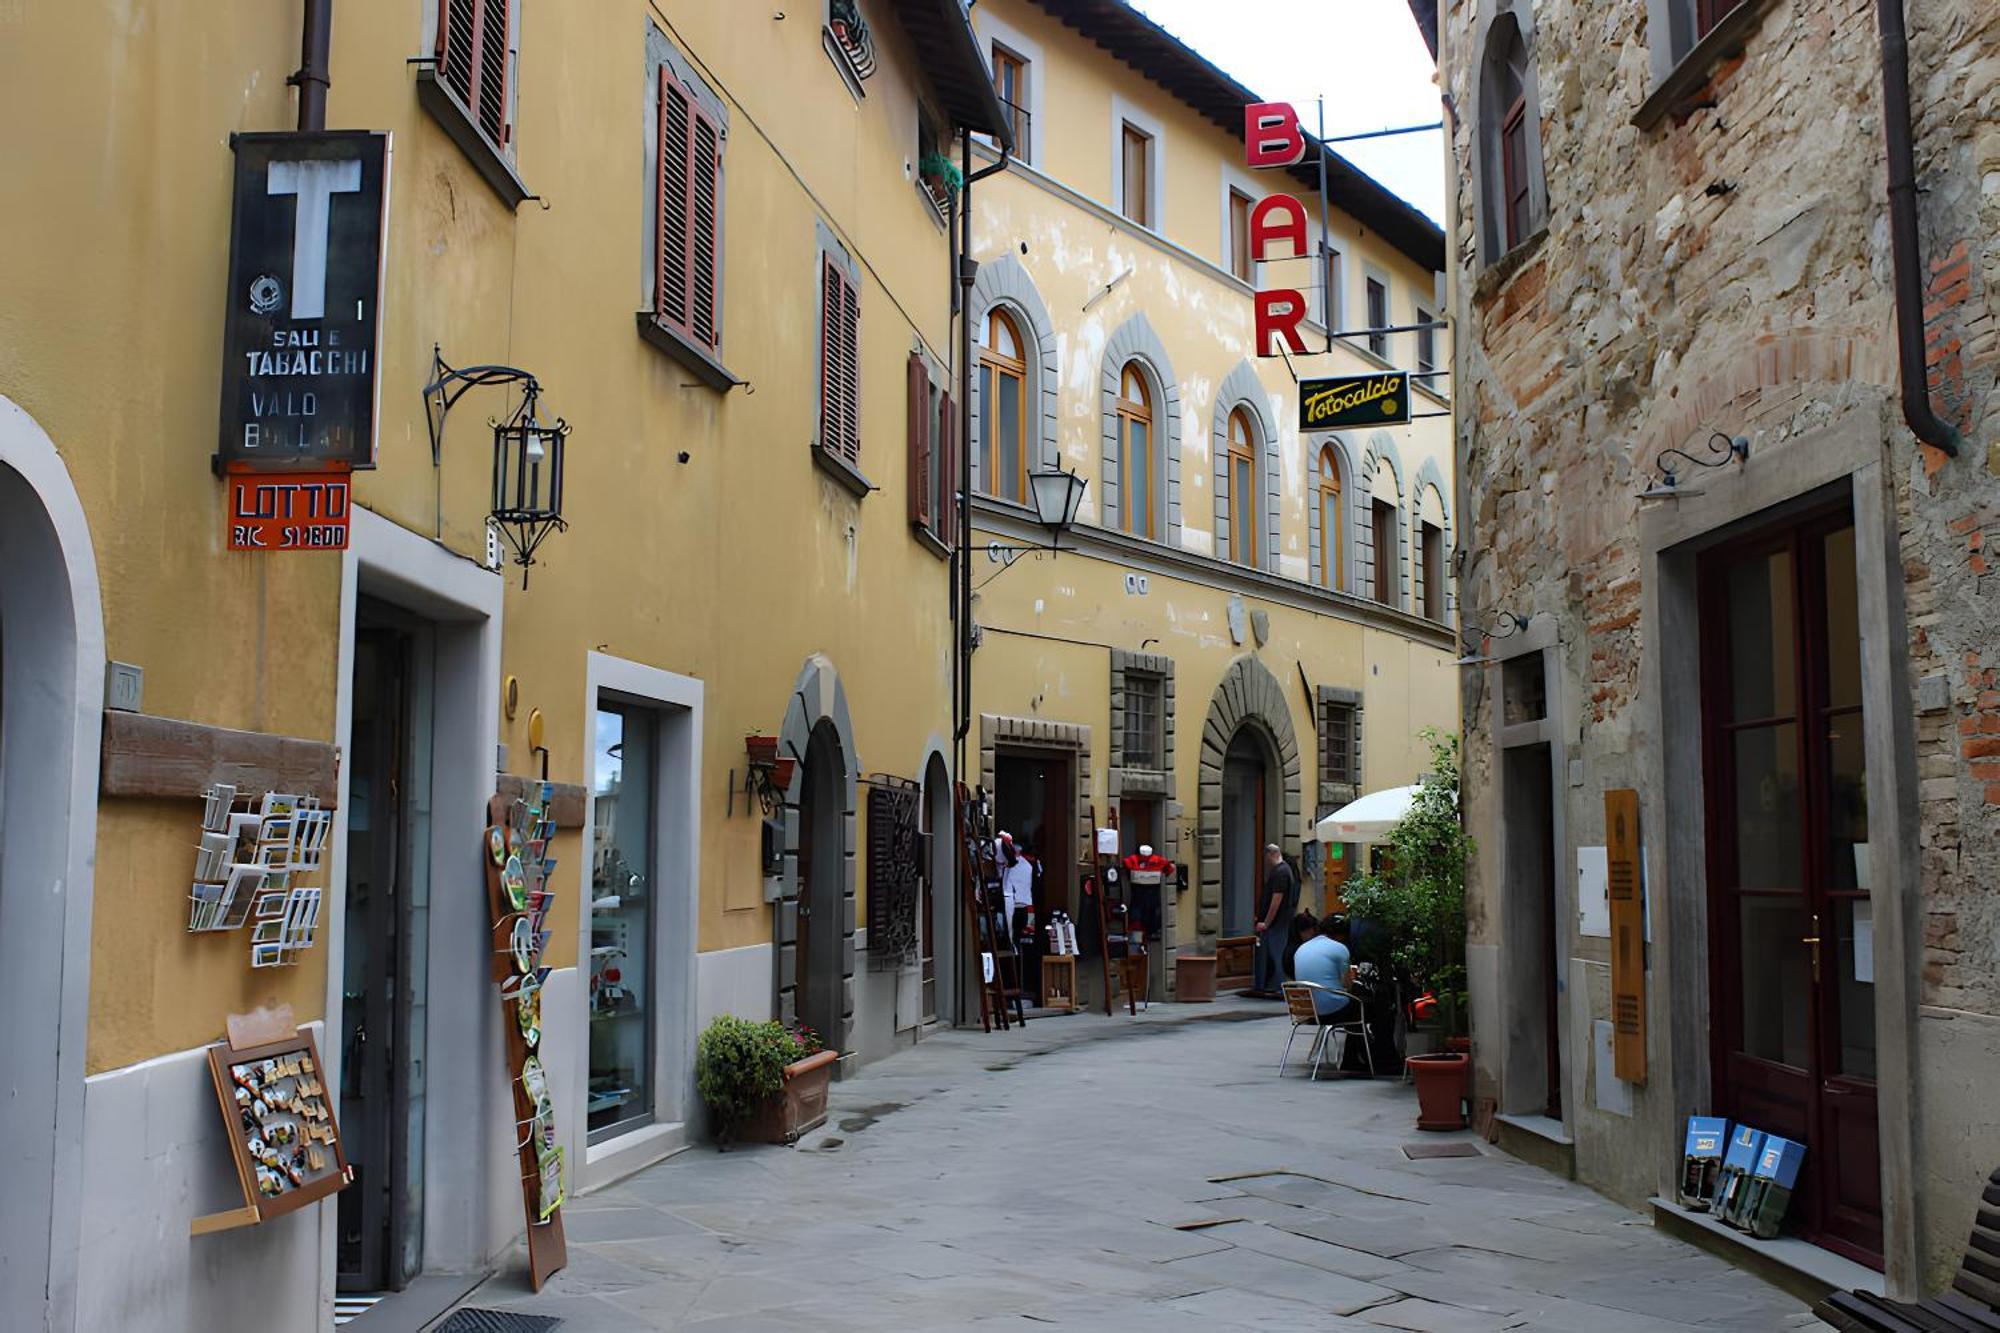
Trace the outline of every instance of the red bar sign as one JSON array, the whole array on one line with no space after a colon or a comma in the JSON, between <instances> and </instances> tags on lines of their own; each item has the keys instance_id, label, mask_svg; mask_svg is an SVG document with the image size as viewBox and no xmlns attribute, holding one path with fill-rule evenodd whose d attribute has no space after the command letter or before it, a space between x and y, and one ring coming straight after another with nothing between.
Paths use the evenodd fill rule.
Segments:
<instances>
[{"instance_id":1,"label":"red bar sign","mask_svg":"<svg viewBox=\"0 0 2000 1333\"><path fill-rule=\"evenodd\" d=\"M343 472L233 472L228 475L228 550L260 551L339 550L347 548L350 522L350 474Z\"/></svg>"}]
</instances>

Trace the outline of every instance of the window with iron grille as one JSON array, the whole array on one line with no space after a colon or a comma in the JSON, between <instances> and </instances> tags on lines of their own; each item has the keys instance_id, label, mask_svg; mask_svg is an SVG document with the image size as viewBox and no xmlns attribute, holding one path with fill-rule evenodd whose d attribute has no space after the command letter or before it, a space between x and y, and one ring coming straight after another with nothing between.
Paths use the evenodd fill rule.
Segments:
<instances>
[{"instance_id":1,"label":"window with iron grille","mask_svg":"<svg viewBox=\"0 0 2000 1333\"><path fill-rule=\"evenodd\" d=\"M1322 699L1320 703L1320 782L1358 786L1360 779L1358 744L1358 706L1350 702Z\"/></svg>"},{"instance_id":2,"label":"window with iron grille","mask_svg":"<svg viewBox=\"0 0 2000 1333\"><path fill-rule=\"evenodd\" d=\"M658 231L656 250L655 319L712 352L720 348L720 302L719 223L721 208L721 129L695 96L664 63L660 69L657 159Z\"/></svg>"},{"instance_id":3,"label":"window with iron grille","mask_svg":"<svg viewBox=\"0 0 2000 1333\"><path fill-rule=\"evenodd\" d=\"M511 0L441 0L437 33L436 64L438 77L456 96L486 137L497 147L507 148L511 134L508 94Z\"/></svg>"},{"instance_id":4,"label":"window with iron grille","mask_svg":"<svg viewBox=\"0 0 2000 1333\"><path fill-rule=\"evenodd\" d=\"M821 253L820 368L820 410L816 448L858 470L860 442L858 422L859 384L858 347L858 290L856 280L834 254Z\"/></svg>"},{"instance_id":5,"label":"window with iron grille","mask_svg":"<svg viewBox=\"0 0 2000 1333\"><path fill-rule=\"evenodd\" d=\"M1163 680L1159 676L1128 671L1124 675L1124 718L1123 761L1125 767L1155 769L1162 767L1161 709Z\"/></svg>"}]
</instances>

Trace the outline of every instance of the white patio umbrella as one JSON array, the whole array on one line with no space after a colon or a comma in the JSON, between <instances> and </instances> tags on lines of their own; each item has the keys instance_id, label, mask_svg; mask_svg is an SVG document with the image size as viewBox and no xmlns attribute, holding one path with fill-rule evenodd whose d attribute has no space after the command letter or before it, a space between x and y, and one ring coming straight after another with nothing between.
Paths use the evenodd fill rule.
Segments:
<instances>
[{"instance_id":1,"label":"white patio umbrella","mask_svg":"<svg viewBox=\"0 0 2000 1333\"><path fill-rule=\"evenodd\" d=\"M1381 790L1366 794L1318 821L1315 831L1317 839L1324 843L1374 843L1386 841L1394 827L1412 807L1418 788L1412 785Z\"/></svg>"}]
</instances>

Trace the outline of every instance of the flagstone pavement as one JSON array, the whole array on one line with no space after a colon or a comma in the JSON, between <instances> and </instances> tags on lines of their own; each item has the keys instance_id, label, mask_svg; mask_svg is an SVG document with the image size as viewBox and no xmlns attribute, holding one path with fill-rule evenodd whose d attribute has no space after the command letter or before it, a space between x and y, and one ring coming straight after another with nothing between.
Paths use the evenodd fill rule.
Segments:
<instances>
[{"instance_id":1,"label":"flagstone pavement","mask_svg":"<svg viewBox=\"0 0 2000 1333\"><path fill-rule=\"evenodd\" d=\"M532 1295L517 1264L467 1297L466 1305L559 1315L563 1333L627 1333L641 1329L910 1329L1056 1326L1111 1329L1319 1329L1653 1331L1822 1328L1794 1298L1656 1231L1645 1218L1473 1139L1416 1132L1414 1092L1395 1077L1311 1080L1275 1070L1288 1028L1273 1005L1229 1000L1216 1006L1157 1006L1137 1020L1091 1014L1037 1020L1012 1033L943 1032L834 1086L829 1121L795 1147L697 1148L566 1205L570 1266ZM1419 1140L1477 1143L1475 1157L1411 1160L1402 1148Z\"/></svg>"}]
</instances>

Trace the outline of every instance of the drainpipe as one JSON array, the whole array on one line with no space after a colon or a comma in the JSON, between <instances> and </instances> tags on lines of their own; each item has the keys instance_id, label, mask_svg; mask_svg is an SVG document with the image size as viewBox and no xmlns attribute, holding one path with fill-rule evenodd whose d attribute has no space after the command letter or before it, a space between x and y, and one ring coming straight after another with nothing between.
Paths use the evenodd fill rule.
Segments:
<instances>
[{"instance_id":1,"label":"drainpipe","mask_svg":"<svg viewBox=\"0 0 2000 1333\"><path fill-rule=\"evenodd\" d=\"M958 431L959 447L956 630L957 685L955 739L959 780L969 787L967 742L970 726L972 659L971 535L970 396L972 343L972 293L978 266L971 254L972 184L1007 168L1011 149L1003 144L998 161L974 173L969 130L961 128L963 184L959 200L958 279L961 289L958 353Z\"/></svg>"},{"instance_id":2,"label":"drainpipe","mask_svg":"<svg viewBox=\"0 0 2000 1333\"><path fill-rule=\"evenodd\" d=\"M1907 41L1903 0L1878 0L1884 91L1884 119L1902 406L1906 422L1919 439L1953 457L1959 454L1959 432L1935 413L1930 400L1924 342L1922 267L1912 134Z\"/></svg>"},{"instance_id":3,"label":"drainpipe","mask_svg":"<svg viewBox=\"0 0 2000 1333\"><path fill-rule=\"evenodd\" d=\"M304 0L301 39L301 66L287 81L299 89L298 130L302 132L324 131L326 124L326 98L329 85L331 18L332 0Z\"/></svg>"}]
</instances>

